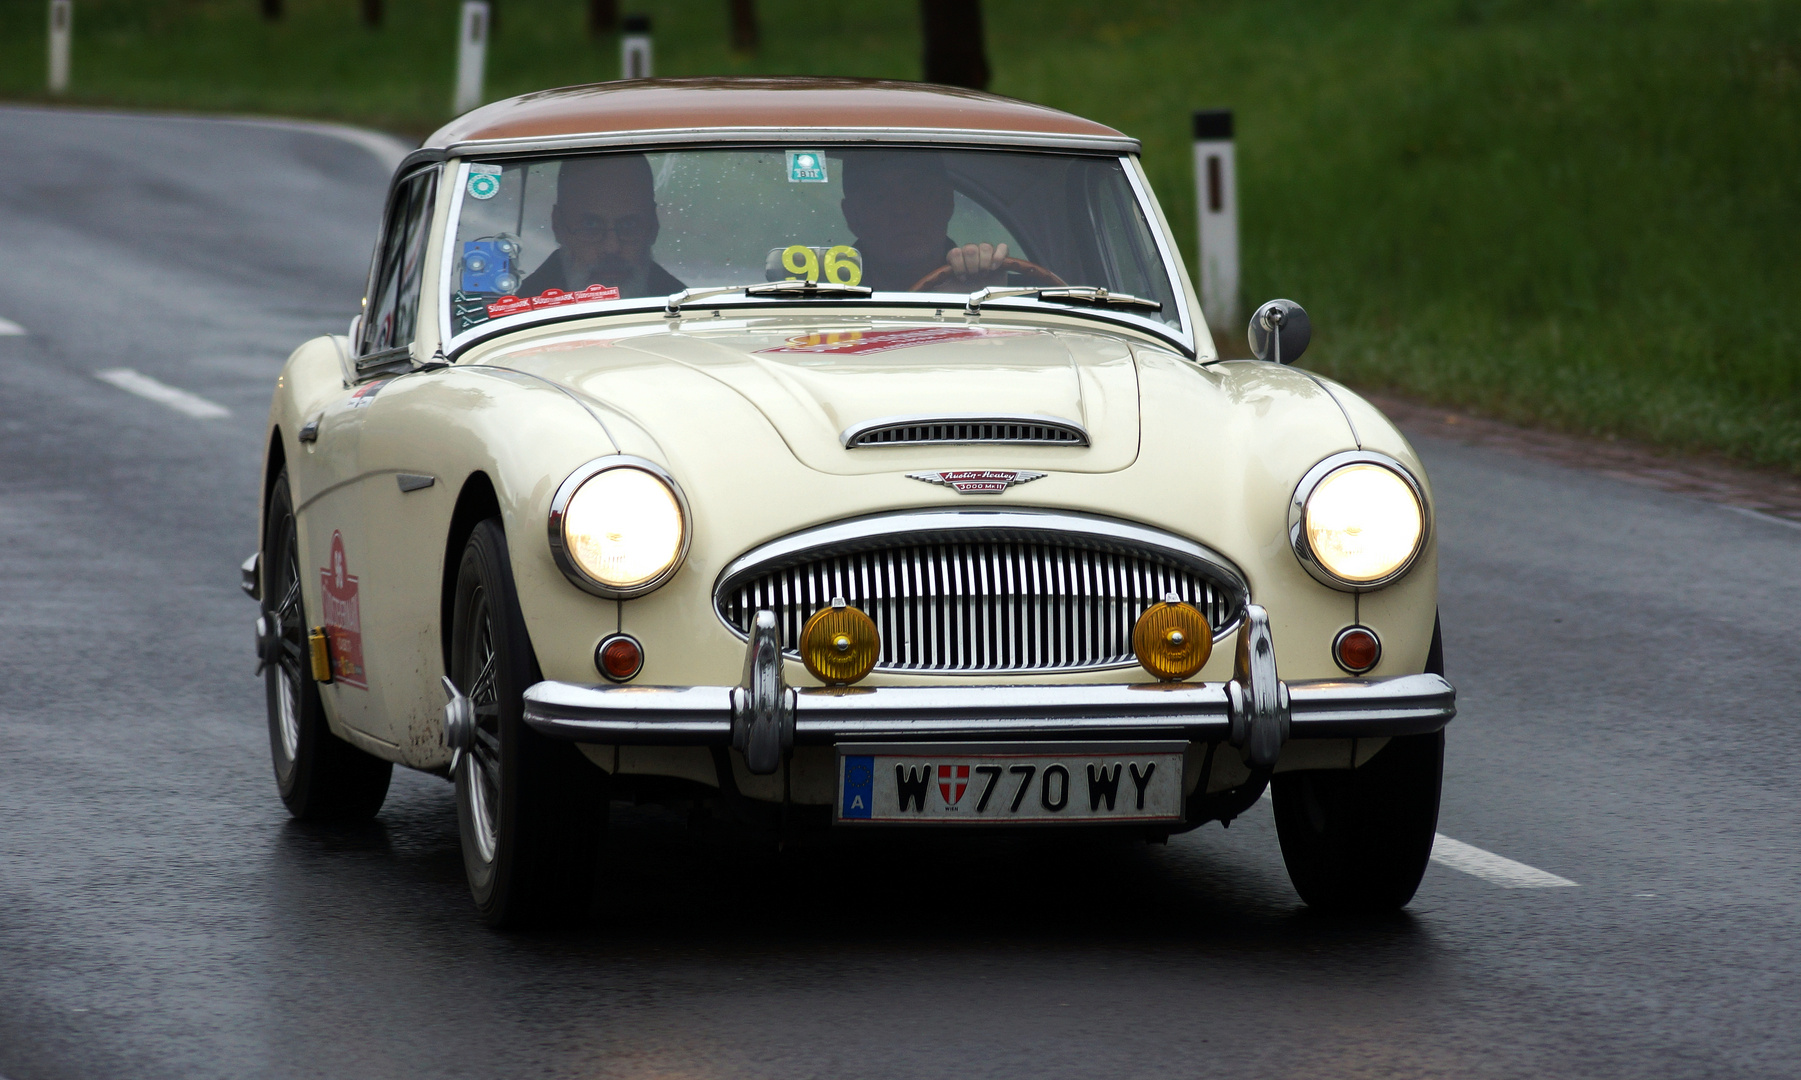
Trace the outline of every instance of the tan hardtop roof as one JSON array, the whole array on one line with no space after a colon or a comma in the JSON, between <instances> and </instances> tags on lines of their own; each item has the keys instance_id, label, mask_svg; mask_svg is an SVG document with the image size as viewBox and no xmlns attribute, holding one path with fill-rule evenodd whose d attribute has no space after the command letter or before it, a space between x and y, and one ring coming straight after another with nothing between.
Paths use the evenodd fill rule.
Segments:
<instances>
[{"instance_id":1,"label":"tan hardtop roof","mask_svg":"<svg viewBox=\"0 0 1801 1080\"><path fill-rule=\"evenodd\" d=\"M443 150L467 143L550 140L563 145L580 145L582 135L594 135L597 142L626 133L732 129L818 129L1009 133L1072 140L1130 140L1113 128L1054 109L972 90L896 81L808 78L701 78L619 81L541 91L485 105L447 124L428 139L425 148Z\"/></svg>"}]
</instances>

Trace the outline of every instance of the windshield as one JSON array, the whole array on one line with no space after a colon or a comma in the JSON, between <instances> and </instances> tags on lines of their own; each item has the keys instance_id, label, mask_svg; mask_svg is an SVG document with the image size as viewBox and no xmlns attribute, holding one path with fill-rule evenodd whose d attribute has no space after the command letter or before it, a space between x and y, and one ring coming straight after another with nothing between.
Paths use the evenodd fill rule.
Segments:
<instances>
[{"instance_id":1,"label":"windshield","mask_svg":"<svg viewBox=\"0 0 1801 1080\"><path fill-rule=\"evenodd\" d=\"M1174 289L1121 159L1068 154L889 148L788 147L601 154L470 164L464 176L449 278L453 337L493 320L570 305L657 299L688 289L795 280L860 286L914 300L945 293L961 298L984 287L1096 287L1157 302L1161 309L1135 308L1132 314L1180 328Z\"/></svg>"}]
</instances>

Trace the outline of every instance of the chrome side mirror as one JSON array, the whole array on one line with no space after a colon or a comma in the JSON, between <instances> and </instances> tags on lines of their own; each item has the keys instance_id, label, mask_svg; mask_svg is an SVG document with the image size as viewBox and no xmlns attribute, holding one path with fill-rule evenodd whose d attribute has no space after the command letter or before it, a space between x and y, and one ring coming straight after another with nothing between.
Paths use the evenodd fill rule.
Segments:
<instances>
[{"instance_id":1,"label":"chrome side mirror","mask_svg":"<svg viewBox=\"0 0 1801 1080\"><path fill-rule=\"evenodd\" d=\"M1259 307L1250 320L1248 335L1251 351L1256 358L1281 364L1292 364L1302 355L1310 341L1311 325L1305 310L1293 301L1278 299L1267 302Z\"/></svg>"}]
</instances>

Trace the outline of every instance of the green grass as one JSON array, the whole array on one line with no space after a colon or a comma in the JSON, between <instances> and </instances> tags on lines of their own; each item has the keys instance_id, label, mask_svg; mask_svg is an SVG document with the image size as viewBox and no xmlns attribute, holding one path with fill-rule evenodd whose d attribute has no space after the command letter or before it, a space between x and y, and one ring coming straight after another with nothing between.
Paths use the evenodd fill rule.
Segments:
<instances>
[{"instance_id":1,"label":"green grass","mask_svg":"<svg viewBox=\"0 0 1801 1080\"><path fill-rule=\"evenodd\" d=\"M1230 105L1238 111L1246 300L1288 295L1309 307L1318 335L1306 363L1354 384L1566 430L1609 434L1801 471L1801 0L1392 0L1355 4L1306 0L1122 0L1090 5L990 0L985 5L996 91L1079 111L1144 139L1146 163L1178 235L1191 249L1194 217L1187 116L1195 106ZM257 20L255 0L78 0L73 101L335 117L421 134L446 119L455 0L389 0L390 25L374 33L357 26L355 0L288 0L289 20L273 27ZM723 0L643 0L655 20L661 74L788 73L918 77L916 6L910 1L761 0L765 48L753 58L728 51ZM494 96L614 75L617 47L585 37L581 0L502 0L489 74ZM0 96L41 97L44 3L0 0Z\"/></svg>"}]
</instances>

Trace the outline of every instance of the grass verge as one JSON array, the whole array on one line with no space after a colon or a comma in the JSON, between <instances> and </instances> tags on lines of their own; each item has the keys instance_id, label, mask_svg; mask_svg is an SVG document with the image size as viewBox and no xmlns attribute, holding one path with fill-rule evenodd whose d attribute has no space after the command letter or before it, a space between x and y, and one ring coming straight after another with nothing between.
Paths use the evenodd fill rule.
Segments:
<instances>
[{"instance_id":1,"label":"grass verge","mask_svg":"<svg viewBox=\"0 0 1801 1080\"><path fill-rule=\"evenodd\" d=\"M1801 472L1801 258L1801 0L1378 0L1353 6L1312 0L1119 0L1102 6L990 0L985 5L996 91L1088 114L1144 139L1146 163L1178 235L1192 249L1194 210L1186 115L1197 106L1230 105L1238 111L1246 300L1290 296L1307 304L1319 335L1306 363L1349 382L1522 422L1633 439ZM73 102L333 117L421 135L445 119L450 91L456 0L393 2L382 30L360 28L353 0L289 0L284 23L262 23L252 0L77 0ZM764 48L753 57L730 53L722 0L644 0L656 23L660 74L777 73L918 77L916 6L908 0L856 5L810 0L762 0ZM586 37L581 0L500 0L488 83L494 96L615 75L616 43ZM41 99L44 4L15 1L0 7L0 96Z\"/></svg>"}]
</instances>

